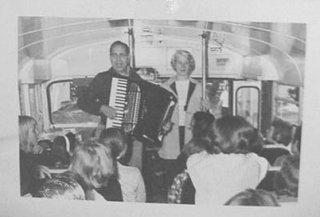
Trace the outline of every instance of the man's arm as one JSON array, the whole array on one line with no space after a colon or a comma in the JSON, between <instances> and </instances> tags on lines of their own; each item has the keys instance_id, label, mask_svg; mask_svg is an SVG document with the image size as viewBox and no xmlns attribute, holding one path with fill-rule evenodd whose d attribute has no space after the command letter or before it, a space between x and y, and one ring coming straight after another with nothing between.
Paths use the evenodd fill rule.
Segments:
<instances>
[{"instance_id":1,"label":"man's arm","mask_svg":"<svg viewBox=\"0 0 320 217\"><path fill-rule=\"evenodd\" d=\"M108 100L103 101L102 98L106 98L109 97L109 90L106 83L108 78L104 77L102 74L98 74L92 81L88 87L79 87L78 90L78 99L77 103L79 108L88 113L96 115L103 115L110 118L114 118L116 114L116 110L110 106L106 105Z\"/></svg>"},{"instance_id":2,"label":"man's arm","mask_svg":"<svg viewBox=\"0 0 320 217\"><path fill-rule=\"evenodd\" d=\"M100 114L100 108L102 104L99 99L95 92L94 88L97 84L96 79L96 77L90 84L89 86L79 86L78 89L78 97L77 104L80 109L91 114L98 115Z\"/></svg>"}]
</instances>

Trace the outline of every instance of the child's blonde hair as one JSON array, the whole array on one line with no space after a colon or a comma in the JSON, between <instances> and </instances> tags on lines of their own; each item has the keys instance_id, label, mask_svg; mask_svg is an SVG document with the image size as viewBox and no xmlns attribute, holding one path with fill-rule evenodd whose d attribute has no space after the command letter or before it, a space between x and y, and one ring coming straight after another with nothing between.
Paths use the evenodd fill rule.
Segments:
<instances>
[{"instance_id":1,"label":"child's blonde hair","mask_svg":"<svg viewBox=\"0 0 320 217\"><path fill-rule=\"evenodd\" d=\"M96 188L95 184L102 186L102 185L106 186L109 179L114 173L114 165L110 149L98 143L94 142L89 142L83 145L76 148L75 152L71 159L70 170L80 175L83 179L84 183L89 190Z\"/></svg>"},{"instance_id":2,"label":"child's blonde hair","mask_svg":"<svg viewBox=\"0 0 320 217\"><path fill-rule=\"evenodd\" d=\"M36 141L32 141L30 137L30 131L35 129L37 124L36 120L33 118L29 116L26 116L22 115L20 116L19 117L19 134L20 146L20 150L21 150L27 153L31 153L35 152L33 151L36 145L37 146L38 145L33 143Z\"/></svg>"}]
</instances>

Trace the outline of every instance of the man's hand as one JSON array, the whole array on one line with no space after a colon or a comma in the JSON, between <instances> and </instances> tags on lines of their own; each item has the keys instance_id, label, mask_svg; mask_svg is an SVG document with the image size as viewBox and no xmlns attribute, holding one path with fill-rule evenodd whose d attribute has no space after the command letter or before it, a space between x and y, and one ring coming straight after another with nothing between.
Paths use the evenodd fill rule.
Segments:
<instances>
[{"instance_id":1,"label":"man's hand","mask_svg":"<svg viewBox=\"0 0 320 217\"><path fill-rule=\"evenodd\" d=\"M114 119L116 116L116 109L115 109L111 107L106 105L102 105L100 109L100 113L101 113L105 116L111 119Z\"/></svg>"}]
</instances>

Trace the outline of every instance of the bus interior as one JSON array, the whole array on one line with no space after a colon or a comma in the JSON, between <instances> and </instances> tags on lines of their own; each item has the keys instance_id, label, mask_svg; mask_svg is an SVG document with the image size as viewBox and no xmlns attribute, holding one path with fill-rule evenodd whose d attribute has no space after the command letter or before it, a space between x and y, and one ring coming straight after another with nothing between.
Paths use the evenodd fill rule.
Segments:
<instances>
[{"instance_id":1,"label":"bus interior","mask_svg":"<svg viewBox=\"0 0 320 217\"><path fill-rule=\"evenodd\" d=\"M77 107L79 89L88 85L96 74L107 70L111 66L108 49L112 42L121 40L130 46L131 66L138 69L139 76L150 82L159 84L175 74L170 64L171 55L178 49L184 49L192 52L197 65L191 76L201 82L205 82L208 100L214 105L216 100L220 101L225 114L242 116L256 128L265 137L272 121L276 119L281 119L289 123L295 129L302 126L304 74L306 47L306 25L301 23L239 22L218 21L170 20L62 18L56 17L18 17L18 73L20 113L34 117L37 121L41 132L41 139L53 141L55 137L72 133L78 141L83 141L90 137L100 121L100 117L86 113ZM154 157L156 147L148 146L143 148L144 154L136 165L147 178L150 171L149 164ZM166 195L155 195L160 192L161 183L150 183L147 202L166 203Z\"/></svg>"}]
</instances>

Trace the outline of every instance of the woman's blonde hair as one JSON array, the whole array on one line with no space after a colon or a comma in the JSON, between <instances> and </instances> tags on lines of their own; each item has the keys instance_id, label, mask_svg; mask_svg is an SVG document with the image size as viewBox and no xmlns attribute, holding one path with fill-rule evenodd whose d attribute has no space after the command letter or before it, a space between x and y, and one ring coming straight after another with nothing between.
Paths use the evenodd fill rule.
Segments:
<instances>
[{"instance_id":1,"label":"woman's blonde hair","mask_svg":"<svg viewBox=\"0 0 320 217\"><path fill-rule=\"evenodd\" d=\"M30 135L30 130L32 130L35 128L36 128L37 123L35 119L29 116L26 116L23 115L19 116L19 134L20 146L20 150L25 151L23 152L29 153L33 152L34 147L38 144L34 144L34 141L31 140Z\"/></svg>"},{"instance_id":2,"label":"woman's blonde hair","mask_svg":"<svg viewBox=\"0 0 320 217\"><path fill-rule=\"evenodd\" d=\"M80 175L84 182L84 183L89 190L95 188L94 183L95 182L101 185L106 185L109 178L113 175L114 171L113 160L111 154L111 150L108 148L96 142L89 142L76 148L75 152L71 159L70 170Z\"/></svg>"},{"instance_id":3,"label":"woman's blonde hair","mask_svg":"<svg viewBox=\"0 0 320 217\"><path fill-rule=\"evenodd\" d=\"M195 60L191 53L189 51L183 50L177 50L172 57L171 62L170 62L173 69L176 70L176 64L178 56L182 56L186 58L188 61L190 68L190 72L189 72L190 74L194 71L195 67Z\"/></svg>"}]
</instances>

